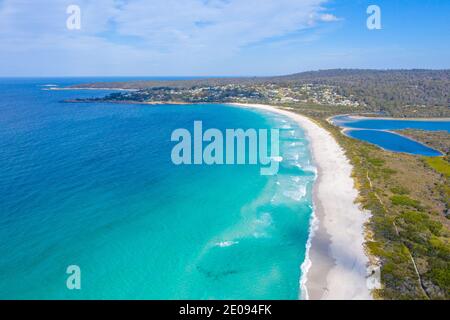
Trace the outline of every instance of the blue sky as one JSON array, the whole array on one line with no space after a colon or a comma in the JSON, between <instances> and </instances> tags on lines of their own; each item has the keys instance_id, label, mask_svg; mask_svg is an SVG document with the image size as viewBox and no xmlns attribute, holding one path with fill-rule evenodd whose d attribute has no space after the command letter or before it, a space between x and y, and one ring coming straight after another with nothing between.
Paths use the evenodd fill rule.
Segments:
<instances>
[{"instance_id":1,"label":"blue sky","mask_svg":"<svg viewBox=\"0 0 450 320\"><path fill-rule=\"evenodd\" d=\"M450 69L450 1L444 0L188 0L0 0L0 76L188 76L275 75L330 68L417 68ZM366 27L367 7L373 4L381 8L382 30L370 30ZM81 30L67 30L67 7L72 4L78 5L81 11Z\"/></svg>"}]
</instances>

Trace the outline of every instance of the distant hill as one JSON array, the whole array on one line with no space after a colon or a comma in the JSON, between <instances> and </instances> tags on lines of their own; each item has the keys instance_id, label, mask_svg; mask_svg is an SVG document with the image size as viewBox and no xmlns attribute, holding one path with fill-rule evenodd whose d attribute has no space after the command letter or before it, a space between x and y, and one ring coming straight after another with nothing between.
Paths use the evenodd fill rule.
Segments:
<instances>
[{"instance_id":1,"label":"distant hill","mask_svg":"<svg viewBox=\"0 0 450 320\"><path fill-rule=\"evenodd\" d=\"M400 116L404 114L412 115L416 114L444 117L450 116L450 70L376 70L354 69L333 69L327 70L304 72L291 75L268 77L216 78L210 78L186 80L133 81L83 84L75 86L81 88L110 88L133 89L139 90L161 88L186 89L212 87L218 87L228 85L237 85L250 92L255 89L260 92L270 86L293 88L297 91L298 86L309 84L317 87L331 86L335 94L345 97L362 105L369 111L384 112L391 115Z\"/></svg>"},{"instance_id":2,"label":"distant hill","mask_svg":"<svg viewBox=\"0 0 450 320\"><path fill-rule=\"evenodd\" d=\"M82 84L71 86L75 88L99 88L128 89L134 89L141 90L139 89L161 88L165 87L172 88L188 88L210 86L220 86L230 84L245 84L264 83L268 78L257 77L227 78L198 78L190 80L138 80L134 81L132 80L124 82L102 82Z\"/></svg>"},{"instance_id":3,"label":"distant hill","mask_svg":"<svg viewBox=\"0 0 450 320\"><path fill-rule=\"evenodd\" d=\"M367 70L338 69L334 70L327 70L312 72L307 72L273 78L277 83L303 83L324 84L336 86L338 94L345 96L349 96L353 95L366 104L371 107L378 108L382 110L386 108L412 106L433 106L450 107L450 70Z\"/></svg>"}]
</instances>

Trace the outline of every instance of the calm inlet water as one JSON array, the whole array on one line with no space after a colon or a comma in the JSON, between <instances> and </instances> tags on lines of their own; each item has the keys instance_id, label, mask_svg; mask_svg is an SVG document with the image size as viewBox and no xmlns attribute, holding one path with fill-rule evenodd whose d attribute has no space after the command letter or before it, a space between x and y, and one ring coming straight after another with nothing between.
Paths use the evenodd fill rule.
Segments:
<instances>
[{"instance_id":1,"label":"calm inlet water","mask_svg":"<svg viewBox=\"0 0 450 320\"><path fill-rule=\"evenodd\" d=\"M1 79L0 87L0 298L36 299L238 299L297 299L299 295L300 266L304 260L311 213L312 184L316 176L303 131L288 119L277 115L219 105L185 106L149 106L90 103L86 104L63 104L59 100L79 97L102 96L106 92L88 91L45 91L43 85L61 85L106 79ZM170 135L175 128L192 129L194 120L202 120L205 128L281 128L283 161L278 176L261 177L258 166L174 166L170 159L171 148ZM82 290L72 292L66 288L66 268L70 265L80 265Z\"/></svg>"},{"instance_id":2,"label":"calm inlet water","mask_svg":"<svg viewBox=\"0 0 450 320\"><path fill-rule=\"evenodd\" d=\"M442 155L440 152L408 138L389 131L390 130L415 129L431 131L445 131L450 132L450 121L416 120L401 120L387 119L365 118L358 118L350 116L337 116L332 119L332 122L340 127L347 128L346 133L348 136L362 140L379 146L386 150L428 156L438 156Z\"/></svg>"}]
</instances>

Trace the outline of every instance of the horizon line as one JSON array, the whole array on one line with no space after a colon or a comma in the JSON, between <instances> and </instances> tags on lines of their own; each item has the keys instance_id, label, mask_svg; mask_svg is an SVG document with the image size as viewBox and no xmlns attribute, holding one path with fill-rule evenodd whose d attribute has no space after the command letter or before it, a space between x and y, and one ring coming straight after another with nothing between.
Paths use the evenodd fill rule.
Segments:
<instances>
[{"instance_id":1,"label":"horizon line","mask_svg":"<svg viewBox=\"0 0 450 320\"><path fill-rule=\"evenodd\" d=\"M0 79L11 78L87 78L96 78L100 77L105 78L146 78L198 78L257 78L280 77L314 72L335 71L450 71L450 68L384 68L329 68L327 69L317 69L283 74L263 75L15 75L0 75Z\"/></svg>"}]
</instances>

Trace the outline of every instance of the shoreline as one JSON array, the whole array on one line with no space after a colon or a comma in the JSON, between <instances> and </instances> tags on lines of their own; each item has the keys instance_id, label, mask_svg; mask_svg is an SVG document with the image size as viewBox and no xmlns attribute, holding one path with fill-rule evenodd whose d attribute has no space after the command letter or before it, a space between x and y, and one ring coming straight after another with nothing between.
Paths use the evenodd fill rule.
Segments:
<instances>
[{"instance_id":1,"label":"shoreline","mask_svg":"<svg viewBox=\"0 0 450 320\"><path fill-rule=\"evenodd\" d=\"M437 152L441 153L440 155L435 157L442 157L446 154L442 151L434 148L424 143L406 135L399 132L407 130L409 129L397 129L393 130L389 129L376 129L360 128L356 128L344 126L336 125L340 130L340 132L350 138L354 138L347 133L350 131L364 130L365 131L375 131L391 133L412 141ZM385 151L390 152L400 153L417 156L418 154L396 151L388 150L374 143L366 141L365 142L373 145ZM331 120L335 117L330 117L326 119L330 124L334 124ZM422 129L418 129L416 130L427 131ZM383 118L377 118L381 120Z\"/></svg>"},{"instance_id":2,"label":"shoreline","mask_svg":"<svg viewBox=\"0 0 450 320\"><path fill-rule=\"evenodd\" d=\"M138 91L137 89L133 89L115 88L100 88L80 87L53 87L43 86L42 90L47 91L75 91L84 90L103 91L119 91L134 92Z\"/></svg>"},{"instance_id":3,"label":"shoreline","mask_svg":"<svg viewBox=\"0 0 450 320\"><path fill-rule=\"evenodd\" d=\"M122 100L118 101L98 100L93 100L89 99L83 100L71 99L67 99L69 100L64 100L61 102L66 103L90 103L94 102L99 103L120 104L141 105L194 105L211 104L209 103L195 103L176 101L144 101ZM92 90L90 89L84 89L87 90ZM43 89L46 90L48 89Z\"/></svg>"},{"instance_id":4,"label":"shoreline","mask_svg":"<svg viewBox=\"0 0 450 320\"><path fill-rule=\"evenodd\" d=\"M343 114L334 116L327 118L328 122L329 121L333 120L333 118L346 116L346 117L351 118L358 120L383 120L404 121L426 121L445 122L450 121L450 118L446 117L442 117L438 118L437 117L425 118L426 117L414 118L411 117L405 118L385 117L381 116L382 117L375 116L377 117L371 117L352 114Z\"/></svg>"},{"instance_id":5,"label":"shoreline","mask_svg":"<svg viewBox=\"0 0 450 320\"><path fill-rule=\"evenodd\" d=\"M373 299L367 284L369 261L364 249L365 237L364 228L371 214L362 210L355 202L358 196L352 176L352 167L341 148L330 133L308 118L290 111L277 108L269 105L251 104L229 104L237 107L251 108L273 112L287 116L294 120L305 132L309 140L312 153L312 157L318 173L313 192L313 214L311 218L310 231L305 260L301 265L302 275L300 281L301 297L305 299L318 300L322 299L343 300L364 300Z\"/></svg>"},{"instance_id":6,"label":"shoreline","mask_svg":"<svg viewBox=\"0 0 450 320\"><path fill-rule=\"evenodd\" d=\"M342 127L338 127L342 129L341 130L342 134L343 134L350 138L357 139L348 135L348 131L355 131L360 130L385 132L400 136L404 138L412 141L421 145L425 147L433 150L437 152L442 153L438 156L427 156L430 157L442 157L446 155L440 150L435 149L429 146L422 142L402 134L396 131L389 130L385 129L370 129L358 128ZM383 151L390 152L399 153L416 156L419 156L419 154L404 152L388 150L384 148L377 144L366 141L363 142L365 142L375 146L383 150ZM423 156L425 155L420 155Z\"/></svg>"}]
</instances>

